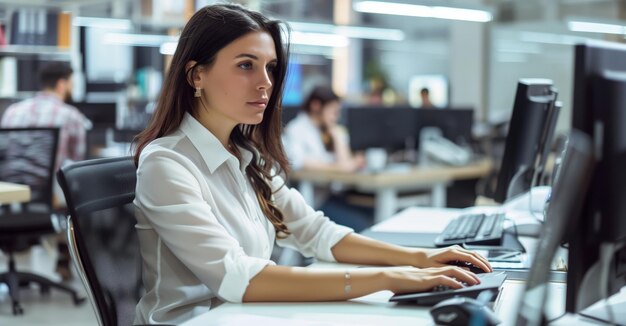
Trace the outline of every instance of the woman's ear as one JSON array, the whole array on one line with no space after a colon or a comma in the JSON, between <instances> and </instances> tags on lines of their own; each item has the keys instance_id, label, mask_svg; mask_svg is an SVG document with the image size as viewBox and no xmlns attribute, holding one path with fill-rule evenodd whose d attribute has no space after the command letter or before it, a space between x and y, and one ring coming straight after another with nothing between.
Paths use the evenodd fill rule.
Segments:
<instances>
[{"instance_id":1,"label":"woman's ear","mask_svg":"<svg viewBox=\"0 0 626 326\"><path fill-rule=\"evenodd\" d=\"M202 70L203 67L193 60L190 60L185 66L186 75L187 77L187 81L191 87L196 88L196 87L200 87L200 84L202 80L200 73L203 69Z\"/></svg>"}]
</instances>

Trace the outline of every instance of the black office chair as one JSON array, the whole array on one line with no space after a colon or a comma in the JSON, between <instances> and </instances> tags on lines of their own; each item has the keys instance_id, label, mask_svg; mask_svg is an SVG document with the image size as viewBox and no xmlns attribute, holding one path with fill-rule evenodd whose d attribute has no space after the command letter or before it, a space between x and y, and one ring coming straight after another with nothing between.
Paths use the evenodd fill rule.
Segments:
<instances>
[{"instance_id":1,"label":"black office chair","mask_svg":"<svg viewBox=\"0 0 626 326\"><path fill-rule=\"evenodd\" d=\"M141 288L140 268L141 260L138 241L134 227L135 221L131 204L135 197L136 169L131 157L119 157L78 162L60 169L57 173L57 179L64 193L70 214L68 221L67 234L71 257L77 268L81 279L86 289L100 325L104 326L123 325L131 325L134 315L134 310L140 294ZM121 247L113 244L120 237L124 239ZM114 232L109 232L112 224Z\"/></svg>"},{"instance_id":2,"label":"black office chair","mask_svg":"<svg viewBox=\"0 0 626 326\"><path fill-rule=\"evenodd\" d=\"M20 303L19 288L33 283L38 284L42 294L48 294L51 287L70 293L76 305L84 301L74 290L67 286L33 273L17 271L15 265L14 252L29 249L33 245L38 243L43 235L56 233L54 225L60 222L58 215L54 214L52 207L52 200L53 172L56 158L59 129L55 128L14 128L10 129L0 129L0 180L31 186L31 200L27 203L21 204L15 207L6 203L0 209L0 249L8 254L9 260L8 272L0 274L0 282L8 285L13 307L13 315L23 314L23 309Z\"/></svg>"}]
</instances>

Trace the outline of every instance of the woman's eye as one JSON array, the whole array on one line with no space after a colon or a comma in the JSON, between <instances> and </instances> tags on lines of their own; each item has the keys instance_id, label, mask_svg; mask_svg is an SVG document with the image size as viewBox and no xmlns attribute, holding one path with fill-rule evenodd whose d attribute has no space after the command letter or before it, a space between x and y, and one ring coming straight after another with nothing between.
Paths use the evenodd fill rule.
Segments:
<instances>
[{"instance_id":1,"label":"woman's eye","mask_svg":"<svg viewBox=\"0 0 626 326\"><path fill-rule=\"evenodd\" d=\"M243 69L248 70L252 69L252 63L248 62L243 62L245 63L240 63L238 66Z\"/></svg>"},{"instance_id":2,"label":"woman's eye","mask_svg":"<svg viewBox=\"0 0 626 326\"><path fill-rule=\"evenodd\" d=\"M266 66L266 68L267 72L271 73L275 71L276 67L276 65L270 65Z\"/></svg>"}]
</instances>

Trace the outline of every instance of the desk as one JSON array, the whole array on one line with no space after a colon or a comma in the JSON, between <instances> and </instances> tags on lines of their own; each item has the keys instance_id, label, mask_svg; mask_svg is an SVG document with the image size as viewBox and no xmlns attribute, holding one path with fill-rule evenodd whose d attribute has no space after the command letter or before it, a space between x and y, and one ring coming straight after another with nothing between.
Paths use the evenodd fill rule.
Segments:
<instances>
[{"instance_id":1,"label":"desk","mask_svg":"<svg viewBox=\"0 0 626 326\"><path fill-rule=\"evenodd\" d=\"M446 207L446 188L449 183L455 180L478 178L485 176L491 171L491 160L485 159L468 165L456 167L452 166L417 166L405 171L384 170L376 173L366 172L357 172L353 173L345 172L295 171L290 174L290 180L300 182L299 190L309 205L314 203L313 196L314 186L327 186L334 182L353 187L360 191L373 193L375 197L375 224L391 217L398 210L398 193L402 191L425 190L430 189L432 198L432 207Z\"/></svg>"},{"instance_id":2,"label":"desk","mask_svg":"<svg viewBox=\"0 0 626 326\"><path fill-rule=\"evenodd\" d=\"M0 182L0 203L3 204L13 203L26 202L30 200L31 194L29 186L11 183L5 182Z\"/></svg>"},{"instance_id":3,"label":"desk","mask_svg":"<svg viewBox=\"0 0 626 326\"><path fill-rule=\"evenodd\" d=\"M428 308L411 305L403 305L387 301L394 294L389 291L380 291L366 296L343 302L297 303L247 303L239 304L225 303L202 315L196 317L182 324L184 326L217 325L246 325L250 324L279 326L286 325L401 325L433 325ZM424 225L424 220L432 219L437 213L441 219L449 219L461 211L453 209L411 208L374 227L390 231L397 230L421 231L441 228L444 223L435 222L431 225ZM494 303L494 310L502 321L502 325L514 325L520 298L524 290L524 284L521 280L505 280L505 282L499 296ZM565 312L566 283L561 282L548 283L548 297L546 301L546 313L549 320L559 317ZM310 268L331 269L344 269L358 268L354 265L319 262L310 266Z\"/></svg>"},{"instance_id":4,"label":"desk","mask_svg":"<svg viewBox=\"0 0 626 326\"><path fill-rule=\"evenodd\" d=\"M345 302L296 303L247 303L239 304L225 303L202 315L196 317L182 324L182 326L221 325L271 325L275 326L290 325L396 325L400 326L433 325L428 307L423 307L393 303L387 300L394 294L389 291L382 291ZM511 281L507 280L504 284L500 295L494 305L494 310L503 322L502 325L513 325L517 311L519 299L524 290L524 284L519 281ZM550 283L547 304L548 318L553 319L561 315L565 310L565 283ZM310 268L323 268L340 269L355 268L354 265L327 263L316 263Z\"/></svg>"}]
</instances>

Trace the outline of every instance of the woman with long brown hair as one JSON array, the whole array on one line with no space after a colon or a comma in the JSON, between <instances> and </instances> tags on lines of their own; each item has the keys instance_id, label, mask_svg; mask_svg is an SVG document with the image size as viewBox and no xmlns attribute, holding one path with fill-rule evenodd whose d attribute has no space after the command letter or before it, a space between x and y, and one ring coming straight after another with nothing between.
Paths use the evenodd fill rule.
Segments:
<instances>
[{"instance_id":1,"label":"woman with long brown hair","mask_svg":"<svg viewBox=\"0 0 626 326\"><path fill-rule=\"evenodd\" d=\"M354 172L366 165L362 154L353 154L350 148L349 137L347 129L339 124L342 106L341 99L328 85L318 85L313 88L302 105L301 112L285 126L283 134L283 142L290 166L294 171L303 170L317 171L322 173L326 171L333 171ZM319 187L323 189L316 189L313 207L318 208L337 224L348 226L356 232L360 232L372 225L374 212L372 208L354 205L348 202L345 196L347 189L331 189Z\"/></svg>"},{"instance_id":2,"label":"woman with long brown hair","mask_svg":"<svg viewBox=\"0 0 626 326\"><path fill-rule=\"evenodd\" d=\"M288 51L281 30L281 23L240 6L224 4L204 7L194 14L182 32L151 123L138 137L135 159L137 164L136 214L143 264L143 279L146 292L137 305L136 323L178 323L209 310L216 301L314 301L345 300L385 289L397 292L425 291L442 284L457 288L478 282L477 277L466 270L445 264L452 261L467 261L487 271L492 270L485 259L459 247L437 250L405 248L382 243L354 234L351 229L337 225L307 205L297 191L288 188L278 173L287 167L280 137L280 101L286 72ZM269 258L275 241L278 245L296 248L304 254L325 260L359 264L410 265L415 269L399 269L344 271L322 271L275 265Z\"/></svg>"}]
</instances>

